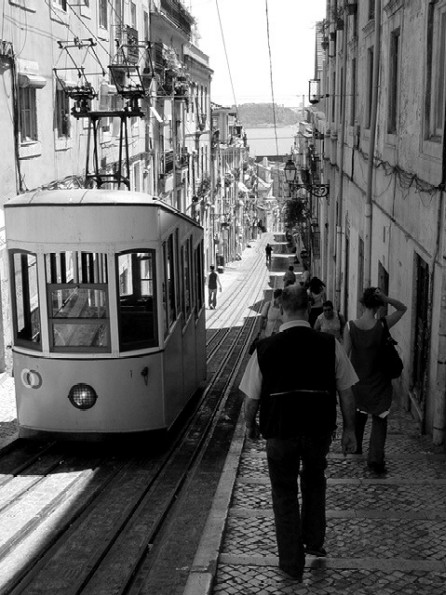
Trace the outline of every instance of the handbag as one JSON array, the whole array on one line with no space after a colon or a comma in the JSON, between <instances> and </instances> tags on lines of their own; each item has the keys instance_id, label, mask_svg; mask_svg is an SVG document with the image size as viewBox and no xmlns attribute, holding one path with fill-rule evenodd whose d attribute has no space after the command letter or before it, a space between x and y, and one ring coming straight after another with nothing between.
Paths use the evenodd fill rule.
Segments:
<instances>
[{"instance_id":1,"label":"handbag","mask_svg":"<svg viewBox=\"0 0 446 595\"><path fill-rule=\"evenodd\" d=\"M384 376L390 379L397 379L401 374L404 366L402 361L395 346L397 343L392 337L389 331L386 319L383 317L381 321L384 330L383 335L382 344L380 350L380 367Z\"/></svg>"}]
</instances>

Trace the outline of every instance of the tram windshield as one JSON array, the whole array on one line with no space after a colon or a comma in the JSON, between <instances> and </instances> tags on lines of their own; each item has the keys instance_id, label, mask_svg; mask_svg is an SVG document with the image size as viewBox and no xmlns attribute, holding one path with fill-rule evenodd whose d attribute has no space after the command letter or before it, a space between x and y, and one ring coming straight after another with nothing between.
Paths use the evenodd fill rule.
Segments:
<instances>
[{"instance_id":1,"label":"tram windshield","mask_svg":"<svg viewBox=\"0 0 446 595\"><path fill-rule=\"evenodd\" d=\"M158 342L157 333L157 324L155 276L155 250L131 251L119 254L117 258L117 266L119 278L119 317L120 347L121 351L126 351L157 346Z\"/></svg>"},{"instance_id":2,"label":"tram windshield","mask_svg":"<svg viewBox=\"0 0 446 595\"><path fill-rule=\"evenodd\" d=\"M50 340L51 349L55 351L80 351L85 352L110 350L110 341L108 305L107 296L107 255L99 253L79 252L61 252L45 254L46 273L48 297Z\"/></svg>"},{"instance_id":3,"label":"tram windshield","mask_svg":"<svg viewBox=\"0 0 446 595\"><path fill-rule=\"evenodd\" d=\"M13 290L12 293L13 301L15 344L34 349L41 349L40 314L38 290L37 269L37 259L35 254L20 252L13 252L11 261L12 269Z\"/></svg>"}]
</instances>

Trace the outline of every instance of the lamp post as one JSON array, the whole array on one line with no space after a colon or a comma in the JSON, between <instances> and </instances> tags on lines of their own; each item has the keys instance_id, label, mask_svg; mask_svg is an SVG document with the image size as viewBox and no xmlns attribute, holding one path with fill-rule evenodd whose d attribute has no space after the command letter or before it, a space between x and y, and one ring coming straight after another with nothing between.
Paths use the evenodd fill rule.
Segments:
<instances>
[{"instance_id":1,"label":"lamp post","mask_svg":"<svg viewBox=\"0 0 446 595\"><path fill-rule=\"evenodd\" d=\"M300 178L298 169L292 159L289 159L284 166L284 171L285 179L288 184L294 198L294 191L301 189L305 189L309 194L309 206L306 224L306 229L308 236L308 243L310 250L310 260L314 253L314 240L312 220L313 210L313 196L318 198L329 197L329 184L312 183L307 181L303 182Z\"/></svg>"}]
</instances>

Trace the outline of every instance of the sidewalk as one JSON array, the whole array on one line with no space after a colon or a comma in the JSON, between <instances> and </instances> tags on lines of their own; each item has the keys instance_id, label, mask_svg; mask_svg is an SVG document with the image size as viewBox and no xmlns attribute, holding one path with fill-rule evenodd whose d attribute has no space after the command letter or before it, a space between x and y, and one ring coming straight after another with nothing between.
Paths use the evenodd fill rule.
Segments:
<instances>
[{"instance_id":1,"label":"sidewalk","mask_svg":"<svg viewBox=\"0 0 446 595\"><path fill-rule=\"evenodd\" d=\"M339 439L332 446L327 472L327 536L325 544L329 556L324 560L307 555L303 584L297 584L279 572L264 442L245 441L242 414L221 483L195 563L185 595L287 595L292 593L299 595L444 595L446 588L446 460L445 453L432 447L428 438L420 436L413 419L396 405L390 415L386 457L388 473L381 477L367 469L365 455L351 455L346 458L341 453ZM229 507L226 515L223 505L225 501ZM217 538L219 521L221 544Z\"/></svg>"}]
</instances>

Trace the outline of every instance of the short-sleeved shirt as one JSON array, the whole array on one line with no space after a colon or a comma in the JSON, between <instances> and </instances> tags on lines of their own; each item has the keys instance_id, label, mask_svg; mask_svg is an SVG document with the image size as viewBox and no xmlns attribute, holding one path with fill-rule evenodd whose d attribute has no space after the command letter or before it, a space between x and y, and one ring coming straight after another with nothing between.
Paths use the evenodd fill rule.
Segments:
<instances>
[{"instance_id":1,"label":"short-sleeved shirt","mask_svg":"<svg viewBox=\"0 0 446 595\"><path fill-rule=\"evenodd\" d=\"M335 361L336 389L340 391L348 389L358 382L358 377L344 349L336 339L335 342ZM239 386L240 390L250 398L256 400L260 400L263 379L258 362L256 350L250 358ZM295 326L299 326L310 327L308 321L292 321L281 325L280 332ZM298 361L296 367L298 373Z\"/></svg>"}]
</instances>

